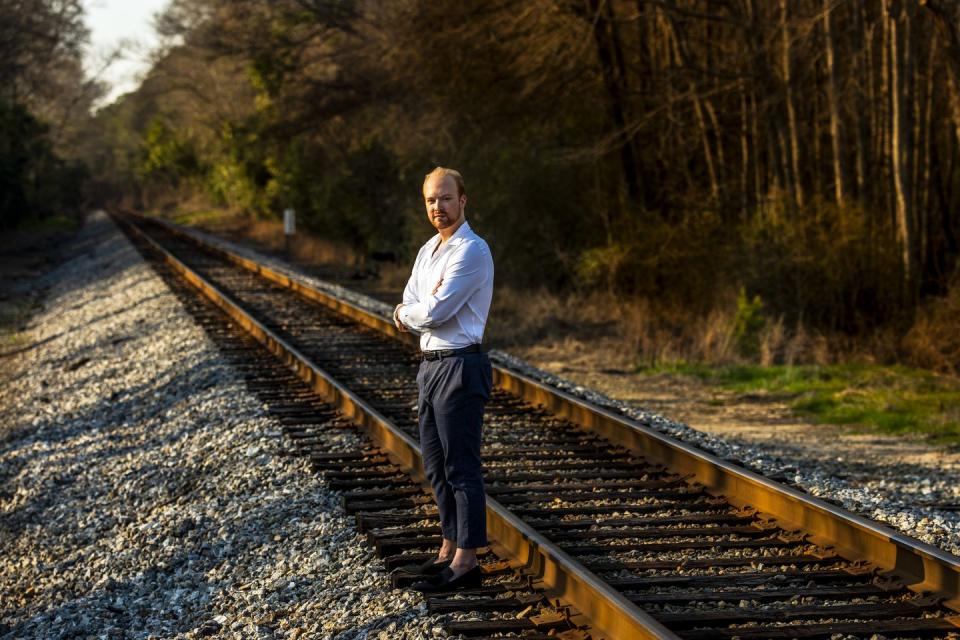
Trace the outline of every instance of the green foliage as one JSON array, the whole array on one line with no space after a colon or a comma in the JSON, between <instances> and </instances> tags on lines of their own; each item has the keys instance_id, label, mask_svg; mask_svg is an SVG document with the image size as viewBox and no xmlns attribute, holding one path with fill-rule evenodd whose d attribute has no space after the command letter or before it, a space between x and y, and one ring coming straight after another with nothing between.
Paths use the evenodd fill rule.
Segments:
<instances>
[{"instance_id":1,"label":"green foliage","mask_svg":"<svg viewBox=\"0 0 960 640\"><path fill-rule=\"evenodd\" d=\"M282 88L288 62L282 59L275 50L261 50L251 59L249 74L251 84L259 95L266 99L262 104L266 107L272 99L278 97Z\"/></svg>"},{"instance_id":2,"label":"green foliage","mask_svg":"<svg viewBox=\"0 0 960 640\"><path fill-rule=\"evenodd\" d=\"M900 309L900 292L895 284L899 277L898 254L890 218L853 206L842 207L816 199L801 211L791 213L785 206L771 207L761 212L745 225L742 231L742 258L738 270L745 277L748 288L764 300L770 313L784 316L790 321L801 320L816 327L853 332L861 331L869 325L896 317Z\"/></svg>"},{"instance_id":3,"label":"green foliage","mask_svg":"<svg viewBox=\"0 0 960 640\"><path fill-rule=\"evenodd\" d=\"M624 244L613 243L609 245L586 249L580 254L576 266L576 274L583 282L589 286L601 284L611 292L615 291L620 272L630 255L632 249Z\"/></svg>"},{"instance_id":4,"label":"green foliage","mask_svg":"<svg viewBox=\"0 0 960 640\"><path fill-rule=\"evenodd\" d=\"M179 211L172 217L172 221L179 225L192 226L213 225L231 217L224 209L214 209L206 209L187 211Z\"/></svg>"},{"instance_id":5,"label":"green foliage","mask_svg":"<svg viewBox=\"0 0 960 640\"><path fill-rule=\"evenodd\" d=\"M165 181L177 186L181 179L194 176L199 172L199 162L191 145L187 141L176 135L163 119L155 117L147 130L143 150L143 158L139 167L140 179Z\"/></svg>"},{"instance_id":6,"label":"green foliage","mask_svg":"<svg viewBox=\"0 0 960 640\"><path fill-rule=\"evenodd\" d=\"M295 208L300 225L325 237L347 242L362 256L377 252L396 253L404 249L406 220L400 198L410 188L402 182L396 157L375 135L358 141L333 156L324 146L303 138L285 142L269 140L272 133L264 121L254 116L242 126L227 126L220 141L220 152L211 162L206 178L207 186L217 201L233 209L265 218L278 218L286 207Z\"/></svg>"},{"instance_id":7,"label":"green foliage","mask_svg":"<svg viewBox=\"0 0 960 640\"><path fill-rule=\"evenodd\" d=\"M313 182L317 185L309 190L306 221L307 227L327 236L346 241L363 256L376 252L396 252L403 248L405 222L399 200L406 187L401 180L396 160L390 151L376 138L368 138L347 151L338 163L327 165L320 175L298 175L299 180Z\"/></svg>"},{"instance_id":8,"label":"green foliage","mask_svg":"<svg viewBox=\"0 0 960 640\"><path fill-rule=\"evenodd\" d=\"M887 433L909 433L927 436L935 442L960 444L960 381L956 377L939 375L902 366L882 366L863 364L849 364L825 366L765 367L746 365L714 367L676 363L671 365L644 369L641 373L668 373L693 376L710 383L741 393L766 393L785 400L794 411L823 423L856 425Z\"/></svg>"},{"instance_id":9,"label":"green foliage","mask_svg":"<svg viewBox=\"0 0 960 640\"><path fill-rule=\"evenodd\" d=\"M0 101L0 229L18 226L29 220L46 218L54 214L75 210L82 201L81 193L86 175L83 165L65 162L55 154L47 134L47 127L20 104Z\"/></svg>"},{"instance_id":10,"label":"green foliage","mask_svg":"<svg viewBox=\"0 0 960 640\"><path fill-rule=\"evenodd\" d=\"M20 105L0 101L0 195L0 226L12 227L28 214L31 204L30 191L36 183L35 173L49 158L50 150L45 138L46 129Z\"/></svg>"},{"instance_id":11,"label":"green foliage","mask_svg":"<svg viewBox=\"0 0 960 640\"><path fill-rule=\"evenodd\" d=\"M734 318L733 337L741 354L748 357L754 357L759 353L760 339L760 333L766 323L763 314L763 304L761 298L755 295L751 300L747 295L745 287L740 287L736 302L736 312Z\"/></svg>"},{"instance_id":12,"label":"green foliage","mask_svg":"<svg viewBox=\"0 0 960 640\"><path fill-rule=\"evenodd\" d=\"M699 210L680 215L676 220L668 221L648 212L638 212L614 225L613 240L605 245L580 250L575 272L585 285L605 284L610 291L622 294L661 300L666 307L681 306L695 313L706 313L719 303L721 294L732 273L737 240L733 229L724 225L720 216L708 210Z\"/></svg>"},{"instance_id":13,"label":"green foliage","mask_svg":"<svg viewBox=\"0 0 960 640\"><path fill-rule=\"evenodd\" d=\"M258 194L242 167L232 158L227 157L219 159L213 163L208 174L208 185L212 193L218 202L226 205L233 210L255 212L259 211L258 203L259 199Z\"/></svg>"},{"instance_id":14,"label":"green foliage","mask_svg":"<svg viewBox=\"0 0 960 640\"><path fill-rule=\"evenodd\" d=\"M226 125L223 130L220 141L220 152L211 159L207 177L207 186L217 201L235 210L248 212L256 216L265 217L270 215L269 202L263 190L271 178L264 159L266 150L260 142L258 134L249 127Z\"/></svg>"},{"instance_id":15,"label":"green foliage","mask_svg":"<svg viewBox=\"0 0 960 640\"><path fill-rule=\"evenodd\" d=\"M80 220L75 216L70 216L63 214L56 214L48 217L38 218L29 218L23 221L17 229L34 232L46 232L63 231L67 232L76 230L80 224Z\"/></svg>"}]
</instances>

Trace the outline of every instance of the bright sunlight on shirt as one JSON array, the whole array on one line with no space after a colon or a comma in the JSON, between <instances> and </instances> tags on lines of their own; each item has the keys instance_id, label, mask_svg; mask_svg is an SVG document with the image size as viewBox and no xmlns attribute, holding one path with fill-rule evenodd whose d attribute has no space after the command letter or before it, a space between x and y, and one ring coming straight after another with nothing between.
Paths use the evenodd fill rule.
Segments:
<instances>
[{"instance_id":1,"label":"bright sunlight on shirt","mask_svg":"<svg viewBox=\"0 0 960 640\"><path fill-rule=\"evenodd\" d=\"M422 350L430 350L460 348L481 342L492 298L494 269L488 245L464 222L445 245L434 252L441 239L439 234L435 235L420 249L403 295L403 304L398 315L402 323L409 328L421 333L420 346ZM434 294L433 289L441 281L441 285Z\"/></svg>"}]
</instances>

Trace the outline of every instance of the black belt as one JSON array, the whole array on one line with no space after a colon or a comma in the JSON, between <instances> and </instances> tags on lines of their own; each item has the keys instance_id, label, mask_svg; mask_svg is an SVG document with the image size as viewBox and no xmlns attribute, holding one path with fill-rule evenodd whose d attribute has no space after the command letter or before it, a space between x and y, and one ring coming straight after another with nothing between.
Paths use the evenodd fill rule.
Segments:
<instances>
[{"instance_id":1,"label":"black belt","mask_svg":"<svg viewBox=\"0 0 960 640\"><path fill-rule=\"evenodd\" d=\"M433 361L434 360L442 360L443 358L472 353L482 353L481 344L473 344L462 348L424 351L421 352L423 360Z\"/></svg>"}]
</instances>

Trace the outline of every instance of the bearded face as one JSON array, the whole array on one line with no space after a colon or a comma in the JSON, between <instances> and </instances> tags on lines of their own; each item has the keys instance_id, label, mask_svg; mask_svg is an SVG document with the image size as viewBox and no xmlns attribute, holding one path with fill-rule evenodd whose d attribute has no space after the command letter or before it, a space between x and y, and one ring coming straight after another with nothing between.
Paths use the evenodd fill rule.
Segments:
<instances>
[{"instance_id":1,"label":"bearded face","mask_svg":"<svg viewBox=\"0 0 960 640\"><path fill-rule=\"evenodd\" d=\"M458 224L462 218L467 196L458 194L456 182L451 176L430 178L425 184L423 190L426 212L429 221L438 231Z\"/></svg>"}]
</instances>

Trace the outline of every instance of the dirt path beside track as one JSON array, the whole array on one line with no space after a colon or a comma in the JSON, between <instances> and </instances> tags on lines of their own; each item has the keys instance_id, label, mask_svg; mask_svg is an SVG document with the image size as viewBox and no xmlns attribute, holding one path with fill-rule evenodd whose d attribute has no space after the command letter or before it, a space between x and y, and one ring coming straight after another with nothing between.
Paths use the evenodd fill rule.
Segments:
<instances>
[{"instance_id":1,"label":"dirt path beside track","mask_svg":"<svg viewBox=\"0 0 960 640\"><path fill-rule=\"evenodd\" d=\"M536 366L630 404L687 424L694 428L745 445L758 446L773 454L795 459L833 460L838 468L838 477L855 477L877 466L913 467L909 473L922 474L925 468L934 473L955 473L960 480L960 452L933 445L918 437L872 433L859 426L821 424L794 414L788 405L786 397L760 393L738 393L705 383L693 377L668 374L647 375L635 373L626 358L618 356L615 344L586 345L568 341L560 345L542 345L520 350L516 354Z\"/></svg>"}]
</instances>

